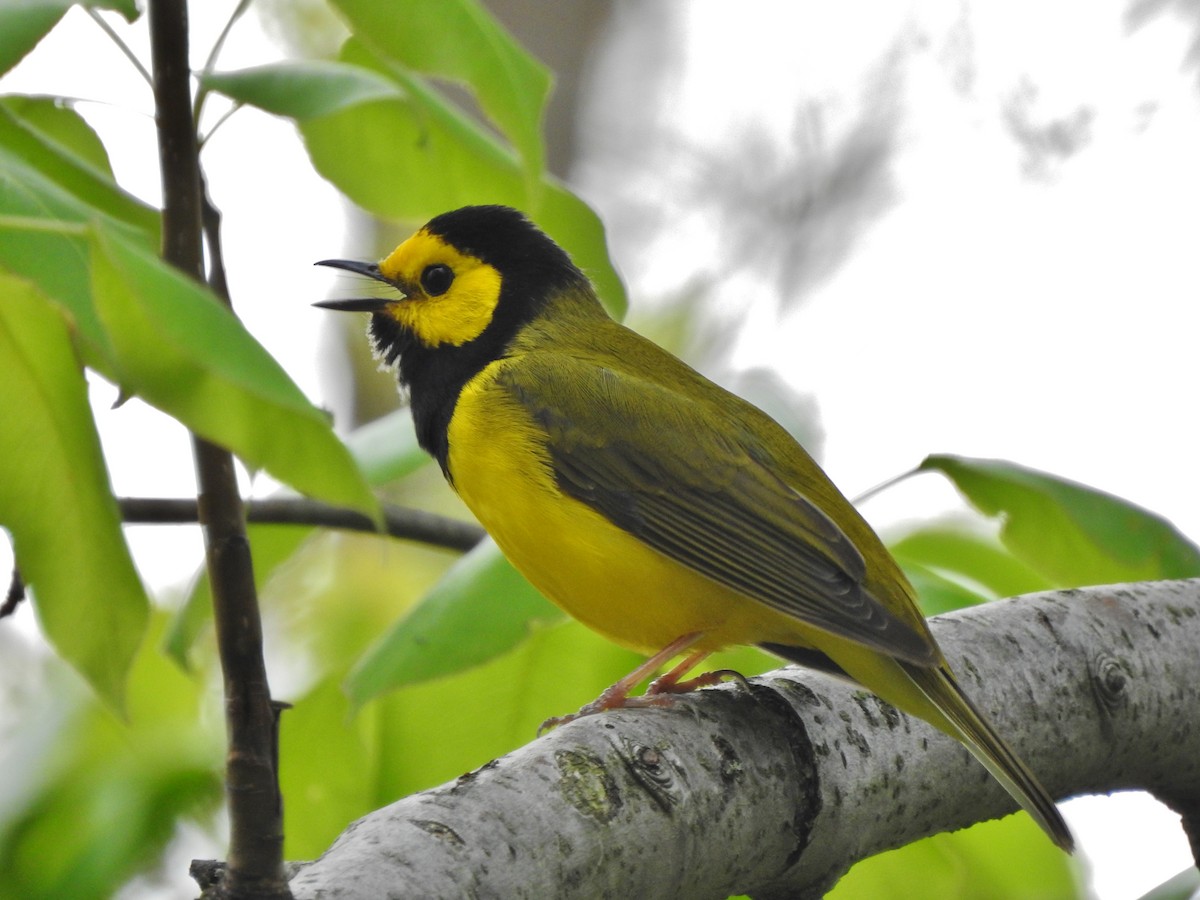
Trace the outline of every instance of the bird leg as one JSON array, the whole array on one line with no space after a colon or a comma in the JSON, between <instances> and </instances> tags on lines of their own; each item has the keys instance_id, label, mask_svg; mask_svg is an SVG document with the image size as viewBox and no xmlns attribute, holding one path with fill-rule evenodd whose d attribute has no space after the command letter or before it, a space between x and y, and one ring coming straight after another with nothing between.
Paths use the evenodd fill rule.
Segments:
<instances>
[{"instance_id":1,"label":"bird leg","mask_svg":"<svg viewBox=\"0 0 1200 900\"><path fill-rule=\"evenodd\" d=\"M539 735L550 729L584 716L611 709L668 705L672 698L662 695L683 692L694 688L682 686L691 682L679 683L679 679L709 653L704 651L694 651L680 664L655 681L648 690L646 697L629 697L629 692L661 667L664 663L686 651L704 637L704 632L694 632L680 637L601 693L595 700L587 704L576 713L547 719L538 729ZM662 689L656 688L662 682Z\"/></svg>"}]
</instances>

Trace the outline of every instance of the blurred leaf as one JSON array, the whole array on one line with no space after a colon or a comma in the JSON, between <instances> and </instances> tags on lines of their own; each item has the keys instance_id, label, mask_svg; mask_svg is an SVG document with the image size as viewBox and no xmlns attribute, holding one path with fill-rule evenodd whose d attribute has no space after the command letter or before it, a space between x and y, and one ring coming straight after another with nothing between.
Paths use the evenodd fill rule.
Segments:
<instances>
[{"instance_id":1,"label":"blurred leaf","mask_svg":"<svg viewBox=\"0 0 1200 900\"><path fill-rule=\"evenodd\" d=\"M1014 898L1081 898L1087 896L1077 864L1052 845L1028 816L1021 813L982 823L957 832L937 835L856 863L827 896L831 900L906 900L914 895L914 885L919 885L916 895L944 900L1010 900Z\"/></svg>"},{"instance_id":2,"label":"blurred leaf","mask_svg":"<svg viewBox=\"0 0 1200 900\"><path fill-rule=\"evenodd\" d=\"M72 4L72 0L42 0L42 2L0 4L0 72L6 72L18 63L58 22Z\"/></svg>"},{"instance_id":3,"label":"blurred leaf","mask_svg":"<svg viewBox=\"0 0 1200 900\"><path fill-rule=\"evenodd\" d=\"M19 119L12 104L0 105L0 143L5 157L20 162L71 195L78 202L73 215L61 217L71 221L88 222L99 212L134 233L143 245L156 245L159 229L159 216L157 211L124 191L86 158L81 158L70 148L47 138L44 132L45 115L37 126Z\"/></svg>"},{"instance_id":4,"label":"blurred leaf","mask_svg":"<svg viewBox=\"0 0 1200 900\"><path fill-rule=\"evenodd\" d=\"M366 717L356 720L337 677L328 677L295 701L292 709L286 711L281 721L280 766L281 789L287 800L284 809L285 858L290 859L314 859L325 851L347 824L371 810L375 792L375 765L369 754L367 735L370 731Z\"/></svg>"},{"instance_id":5,"label":"blurred leaf","mask_svg":"<svg viewBox=\"0 0 1200 900\"><path fill-rule=\"evenodd\" d=\"M366 703L351 719L352 701L334 694L329 683L320 684L284 716L281 753L285 784L289 800L289 815L295 811L299 829L288 827L289 855L303 857L324 849L350 820L376 807L459 776L534 739L538 726L549 717L576 710L641 662L643 657L615 645L571 620L544 627L534 624L527 638L483 663L433 680L409 684ZM731 666L749 675L775 667L772 657L752 648L739 648L714 656L714 665ZM437 753L428 752L432 728L436 731ZM656 715L659 711L647 710L637 714Z\"/></svg>"},{"instance_id":6,"label":"blurred leaf","mask_svg":"<svg viewBox=\"0 0 1200 900\"><path fill-rule=\"evenodd\" d=\"M119 13L129 24L134 22L141 16L137 0L84 0L82 5L97 9L108 9Z\"/></svg>"},{"instance_id":7,"label":"blurred leaf","mask_svg":"<svg viewBox=\"0 0 1200 900\"><path fill-rule=\"evenodd\" d=\"M994 537L974 533L966 528L947 524L931 524L917 528L901 539L890 544L891 551L904 564L958 575L986 589L994 599L1053 588L1055 584L1035 571L998 543Z\"/></svg>"},{"instance_id":8,"label":"blurred leaf","mask_svg":"<svg viewBox=\"0 0 1200 900\"><path fill-rule=\"evenodd\" d=\"M208 76L204 84L241 101L296 120L317 169L367 211L388 218L420 223L444 211L475 203L504 203L524 210L572 253L577 263L591 275L608 307L620 315L625 309L624 287L608 259L603 230L594 213L584 203L547 176L531 179L509 150L479 124L414 73L350 39L338 63L286 63ZM540 137L535 135L538 155L537 175L541 176ZM400 21L389 6L386 19Z\"/></svg>"},{"instance_id":9,"label":"blurred leaf","mask_svg":"<svg viewBox=\"0 0 1200 900\"><path fill-rule=\"evenodd\" d=\"M32 587L40 623L59 653L80 671L101 696L115 707L122 708L125 677L146 628L148 601L121 532L120 515L112 495L88 400L86 386L63 315L28 283L4 274L0 279L0 373L0 456L5 462L5 475L0 481L0 521L13 537L17 563L27 584Z\"/></svg>"},{"instance_id":10,"label":"blurred leaf","mask_svg":"<svg viewBox=\"0 0 1200 900\"><path fill-rule=\"evenodd\" d=\"M432 459L418 444L412 421L411 412L407 409L400 409L379 418L356 429L346 437L346 443L369 483L378 486L400 479L431 463Z\"/></svg>"},{"instance_id":11,"label":"blurred leaf","mask_svg":"<svg viewBox=\"0 0 1200 900\"><path fill-rule=\"evenodd\" d=\"M533 739L540 724L549 717L575 711L645 659L619 647L571 620L547 627L535 627L529 637L514 648L480 665L433 681L409 685L371 703L363 712L374 716L372 738L378 760L375 806L459 776ZM437 753L429 752L431 737L428 723L435 723ZM637 714L657 715L660 710L643 710Z\"/></svg>"},{"instance_id":12,"label":"blurred leaf","mask_svg":"<svg viewBox=\"0 0 1200 900\"><path fill-rule=\"evenodd\" d=\"M19 759L30 731L39 732L46 704L60 707L54 715L57 739L38 762L42 772L22 773L22 777L46 775L17 809L0 809L0 897L33 900L57 898L110 898L134 874L155 865L182 818L208 815L220 803L221 742L215 730L204 734L199 700L207 693L203 683L187 678L155 649L154 641L148 641L137 656L129 680L129 717L122 722L79 695L75 680L67 678L56 658L45 659L44 689L29 698L17 713L34 727L15 729L11 735ZM156 637L164 617L154 615L151 632Z\"/></svg>"},{"instance_id":13,"label":"blurred leaf","mask_svg":"<svg viewBox=\"0 0 1200 900\"><path fill-rule=\"evenodd\" d=\"M253 105L270 113L295 119L304 119L333 113L348 107L377 100L403 97L400 88L392 81L361 67L331 61L307 60L276 63L230 72L210 73L201 80L204 88L218 91L239 102Z\"/></svg>"},{"instance_id":14,"label":"blurred leaf","mask_svg":"<svg viewBox=\"0 0 1200 900\"><path fill-rule=\"evenodd\" d=\"M164 652L186 671L195 665L191 655L196 639L212 620L212 595L207 569L202 565L184 601L171 618L165 634L163 645ZM291 556L312 532L310 528L280 525L250 525L246 529L251 550L257 594L261 594L267 580L276 567Z\"/></svg>"},{"instance_id":15,"label":"blurred leaf","mask_svg":"<svg viewBox=\"0 0 1200 900\"><path fill-rule=\"evenodd\" d=\"M269 574L260 598L264 610L280 633L293 644L293 655L305 654L308 658L308 676L318 678L329 672L343 673L401 616L407 613L442 576L457 554L385 537L332 530L317 530L306 540L300 550Z\"/></svg>"},{"instance_id":16,"label":"blurred leaf","mask_svg":"<svg viewBox=\"0 0 1200 900\"><path fill-rule=\"evenodd\" d=\"M44 139L57 144L68 154L112 179L113 173L107 151L97 134L86 121L68 102L56 97L43 97L11 95L0 98L0 104L17 119Z\"/></svg>"},{"instance_id":17,"label":"blurred leaf","mask_svg":"<svg viewBox=\"0 0 1200 900\"><path fill-rule=\"evenodd\" d=\"M931 455L918 467L918 471L941 471L983 514L1002 517L1001 538L1006 546L1038 571L1064 586L1192 577L1200 575L1200 550L1162 517L1106 493L1067 480L1002 461Z\"/></svg>"},{"instance_id":18,"label":"blurred leaf","mask_svg":"<svg viewBox=\"0 0 1200 900\"><path fill-rule=\"evenodd\" d=\"M111 348L91 301L88 263L88 227L57 215L65 212L62 206L48 210L37 198L11 190L14 184L6 178L13 172L0 149L0 266L31 281L49 298L59 303L71 314L77 335L89 363L111 373ZM46 188L58 195L57 199L67 198L54 185L45 184Z\"/></svg>"},{"instance_id":19,"label":"blurred leaf","mask_svg":"<svg viewBox=\"0 0 1200 900\"><path fill-rule=\"evenodd\" d=\"M541 128L544 110L551 90L551 76L547 69L525 51L483 6L473 0L404 0L386 4L365 0L332 0L334 6L344 15L357 38L370 45L377 54L393 60L414 71L451 80L470 87L484 112L518 151L531 182L539 178L544 167L544 149Z\"/></svg>"},{"instance_id":20,"label":"blurred leaf","mask_svg":"<svg viewBox=\"0 0 1200 900\"><path fill-rule=\"evenodd\" d=\"M507 561L493 543L487 541L461 558L420 603L362 658L347 679L346 690L354 701L360 704L384 692L408 684L437 678L480 664L513 648L540 625L560 620L564 614L542 597Z\"/></svg>"},{"instance_id":21,"label":"blurred leaf","mask_svg":"<svg viewBox=\"0 0 1200 900\"><path fill-rule=\"evenodd\" d=\"M533 740L543 720L575 711L644 661L644 656L617 646L572 619L547 626L534 626L528 637L512 649L474 667L435 680L406 686L369 703L359 717L371 717L371 739L378 758L377 791L371 805L377 806L456 777ZM778 660L754 648L740 647L713 655L712 668L729 667L749 676L778 667ZM429 753L429 722L436 723L438 753ZM637 715L660 715L662 710L649 709L633 712Z\"/></svg>"},{"instance_id":22,"label":"blurred leaf","mask_svg":"<svg viewBox=\"0 0 1200 900\"><path fill-rule=\"evenodd\" d=\"M177 815L211 807L220 781L208 766L183 764L178 754L172 759L149 760L144 757L59 781L27 813L10 834L0 865L6 883L21 900L57 900L61 898L107 900L133 874L152 863L170 840Z\"/></svg>"},{"instance_id":23,"label":"blurred leaf","mask_svg":"<svg viewBox=\"0 0 1200 900\"><path fill-rule=\"evenodd\" d=\"M641 657L619 648L571 621L536 630L528 640L482 665L429 682L410 685L371 702L353 714L352 703L333 679L321 682L294 703L296 707L285 714L281 733L281 770L286 797L288 858L305 858L320 852L356 817L410 793L450 780L532 740L540 723L548 717L577 709L636 665ZM431 728L436 731L437 753L430 753Z\"/></svg>"},{"instance_id":24,"label":"blurred leaf","mask_svg":"<svg viewBox=\"0 0 1200 900\"><path fill-rule=\"evenodd\" d=\"M345 667L415 602L454 560L450 552L385 537L287 525L252 524L247 527L259 597L263 608L284 610L292 624L291 632L310 646L320 661L314 676ZM167 634L166 651L186 668L195 665L193 648L212 620L212 601L207 573L201 568L181 607L176 611Z\"/></svg>"},{"instance_id":25,"label":"blurred leaf","mask_svg":"<svg viewBox=\"0 0 1200 900\"><path fill-rule=\"evenodd\" d=\"M1200 891L1200 872L1194 866L1180 872L1143 895L1139 900L1193 900Z\"/></svg>"},{"instance_id":26,"label":"blurred leaf","mask_svg":"<svg viewBox=\"0 0 1200 900\"><path fill-rule=\"evenodd\" d=\"M111 346L92 299L89 238L95 228L108 228L149 250L157 246L158 224L157 213L115 188L104 176L51 145L0 105L0 265L34 282L47 295L70 311L86 363L115 381Z\"/></svg>"},{"instance_id":27,"label":"blurred leaf","mask_svg":"<svg viewBox=\"0 0 1200 900\"><path fill-rule=\"evenodd\" d=\"M376 56L352 38L343 48L342 61L371 71L392 81L400 89L396 98L360 104L323 116L299 120L300 129L316 169L362 207L377 216L419 224L440 213L469 204L499 203L522 209L571 253L576 263L591 276L608 308L621 315L627 305L623 287L608 257L602 225L588 206L547 175L532 187L514 156L472 118L445 99L418 76Z\"/></svg>"},{"instance_id":28,"label":"blurred leaf","mask_svg":"<svg viewBox=\"0 0 1200 900\"><path fill-rule=\"evenodd\" d=\"M17 2L0 3L0 73L6 72L24 57L58 22L66 11L74 4L74 0L21 0ZM132 23L138 16L135 0L88 0L83 5L98 9L109 9L117 11Z\"/></svg>"},{"instance_id":29,"label":"blurred leaf","mask_svg":"<svg viewBox=\"0 0 1200 900\"><path fill-rule=\"evenodd\" d=\"M896 552L895 557L916 590L922 612L927 616L934 615L985 602L989 598L982 596L963 585Z\"/></svg>"},{"instance_id":30,"label":"blurred leaf","mask_svg":"<svg viewBox=\"0 0 1200 900\"><path fill-rule=\"evenodd\" d=\"M251 467L264 469L303 493L374 516L379 514L377 502L342 442L334 435L329 418L310 403L273 358L257 343L230 311L205 290L151 254L100 234L91 260L95 299L116 352L119 383L209 440L231 449Z\"/></svg>"}]
</instances>

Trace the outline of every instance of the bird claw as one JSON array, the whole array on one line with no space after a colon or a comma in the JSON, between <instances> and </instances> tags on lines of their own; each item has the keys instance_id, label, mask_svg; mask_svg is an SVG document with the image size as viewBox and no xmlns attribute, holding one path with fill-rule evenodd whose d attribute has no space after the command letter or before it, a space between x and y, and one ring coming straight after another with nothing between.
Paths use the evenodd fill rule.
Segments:
<instances>
[{"instance_id":1,"label":"bird claw","mask_svg":"<svg viewBox=\"0 0 1200 900\"><path fill-rule=\"evenodd\" d=\"M749 681L737 671L730 669L721 669L704 673L686 681L677 681L661 678L651 683L647 689L647 695L658 695L687 693L702 688L717 685L728 679L737 682L741 688L749 690Z\"/></svg>"},{"instance_id":2,"label":"bird claw","mask_svg":"<svg viewBox=\"0 0 1200 900\"><path fill-rule=\"evenodd\" d=\"M706 673L685 681L678 681L664 677L656 680L649 685L644 695L632 697L615 692L605 691L595 700L580 708L576 713L548 718L538 728L537 735L541 736L550 730L584 717L608 710L636 708L663 708L671 706L678 695L731 680L747 691L750 686L748 680L735 670L722 669Z\"/></svg>"},{"instance_id":3,"label":"bird claw","mask_svg":"<svg viewBox=\"0 0 1200 900\"><path fill-rule=\"evenodd\" d=\"M631 697L627 696L609 695L607 691L595 700L580 708L576 713L548 718L538 727L538 737L552 729L584 717L608 710L636 708L667 707L674 701L674 697L657 692L648 691L648 695Z\"/></svg>"}]
</instances>

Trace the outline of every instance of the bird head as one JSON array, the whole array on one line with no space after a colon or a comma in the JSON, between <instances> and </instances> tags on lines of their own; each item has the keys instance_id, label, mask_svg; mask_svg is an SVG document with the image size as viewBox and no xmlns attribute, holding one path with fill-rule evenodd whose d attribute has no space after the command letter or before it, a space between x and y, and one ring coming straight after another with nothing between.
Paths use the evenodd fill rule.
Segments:
<instances>
[{"instance_id":1,"label":"bird head","mask_svg":"<svg viewBox=\"0 0 1200 900\"><path fill-rule=\"evenodd\" d=\"M315 306L342 311L370 312L389 321L372 325L378 351L387 353L379 338L396 331L425 348L462 347L491 332L493 337L507 338L539 312L548 295L570 284L587 282L564 251L520 212L504 206L469 206L435 217L377 264L331 258L316 264L361 274L391 288L384 296L320 301Z\"/></svg>"}]
</instances>

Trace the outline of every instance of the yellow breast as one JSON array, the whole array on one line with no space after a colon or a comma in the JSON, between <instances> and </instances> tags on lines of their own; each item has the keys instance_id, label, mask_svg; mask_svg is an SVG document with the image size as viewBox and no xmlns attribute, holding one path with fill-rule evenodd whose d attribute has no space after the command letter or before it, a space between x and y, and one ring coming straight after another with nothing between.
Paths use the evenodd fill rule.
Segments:
<instances>
[{"instance_id":1,"label":"yellow breast","mask_svg":"<svg viewBox=\"0 0 1200 900\"><path fill-rule=\"evenodd\" d=\"M654 653L684 634L701 631L708 636L698 649L767 641L808 644L809 629L674 562L557 488L546 451L547 435L510 394L494 386L496 373L511 361L495 361L464 388L449 426L449 467L455 489L517 569L546 597L577 619L617 643L640 652Z\"/></svg>"}]
</instances>

